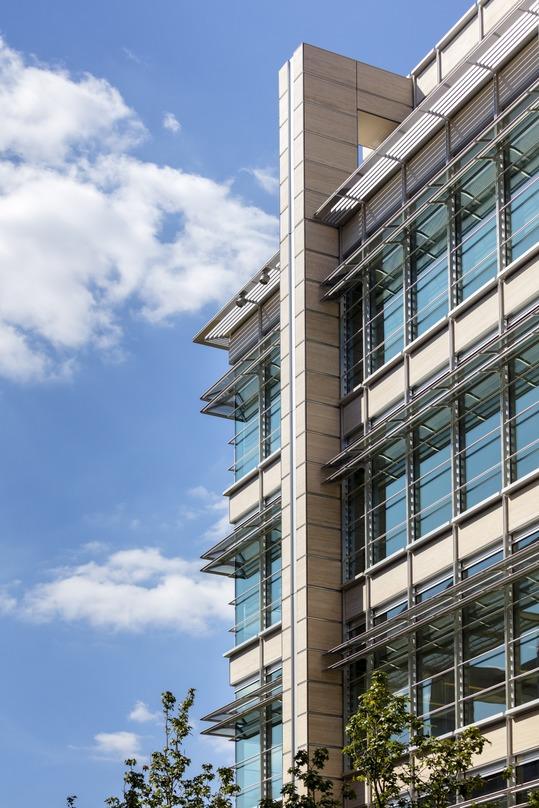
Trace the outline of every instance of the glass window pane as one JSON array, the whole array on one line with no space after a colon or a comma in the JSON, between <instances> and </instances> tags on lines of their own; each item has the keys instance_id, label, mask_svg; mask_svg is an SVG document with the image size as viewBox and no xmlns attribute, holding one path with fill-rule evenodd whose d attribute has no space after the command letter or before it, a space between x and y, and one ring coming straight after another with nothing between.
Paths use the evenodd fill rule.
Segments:
<instances>
[{"instance_id":1,"label":"glass window pane","mask_svg":"<svg viewBox=\"0 0 539 808\"><path fill-rule=\"evenodd\" d=\"M463 482L461 489L461 508L464 510L475 505L501 489L501 428L500 405L500 386L498 374L491 374L465 393L461 400L459 426L461 449L461 474Z\"/></svg>"},{"instance_id":2,"label":"glass window pane","mask_svg":"<svg viewBox=\"0 0 539 808\"><path fill-rule=\"evenodd\" d=\"M505 602L504 591L500 589L480 596L470 604L464 607L462 611L463 633L463 660L470 660L503 644L504 638L504 620Z\"/></svg>"},{"instance_id":3,"label":"glass window pane","mask_svg":"<svg viewBox=\"0 0 539 808\"><path fill-rule=\"evenodd\" d=\"M535 344L510 361L510 382L509 393L511 416L511 430L512 478L517 479L534 470L539 466L539 344Z\"/></svg>"},{"instance_id":4,"label":"glass window pane","mask_svg":"<svg viewBox=\"0 0 539 808\"><path fill-rule=\"evenodd\" d=\"M406 546L407 538L405 447L405 440L399 440L388 446L375 457L372 463L372 515L373 537L373 556L374 562L381 560Z\"/></svg>"},{"instance_id":5,"label":"glass window pane","mask_svg":"<svg viewBox=\"0 0 539 808\"><path fill-rule=\"evenodd\" d=\"M457 260L460 282L460 299L465 299L496 275L497 269L496 189L495 182L495 166L493 162L483 162L473 168L461 182L456 195L456 212Z\"/></svg>"},{"instance_id":6,"label":"glass window pane","mask_svg":"<svg viewBox=\"0 0 539 808\"><path fill-rule=\"evenodd\" d=\"M235 479L239 479L257 466L259 459L259 383L257 377L253 377L237 391L235 406L235 437L234 441L235 451Z\"/></svg>"},{"instance_id":7,"label":"glass window pane","mask_svg":"<svg viewBox=\"0 0 539 808\"><path fill-rule=\"evenodd\" d=\"M376 259L370 269L370 315L371 371L375 370L401 351L403 347L404 330L403 269L403 248L398 245L393 247L385 249L381 256Z\"/></svg>"},{"instance_id":8,"label":"glass window pane","mask_svg":"<svg viewBox=\"0 0 539 808\"><path fill-rule=\"evenodd\" d=\"M508 220L510 235L508 249L510 260L515 260L537 241L539 234L539 122L536 114L530 122L526 120L511 136L511 142L506 151L506 185L510 199Z\"/></svg>"},{"instance_id":9,"label":"glass window pane","mask_svg":"<svg viewBox=\"0 0 539 808\"><path fill-rule=\"evenodd\" d=\"M450 408L440 408L414 430L414 471L415 537L419 538L449 521L452 515L451 441L450 418Z\"/></svg>"},{"instance_id":10,"label":"glass window pane","mask_svg":"<svg viewBox=\"0 0 539 808\"><path fill-rule=\"evenodd\" d=\"M345 309L346 313L345 328L344 358L346 370L346 393L363 381L363 319L362 286L358 285L346 294L345 301Z\"/></svg>"},{"instance_id":11,"label":"glass window pane","mask_svg":"<svg viewBox=\"0 0 539 808\"><path fill-rule=\"evenodd\" d=\"M408 639L405 637L396 637L388 644L382 648L374 652L374 666L376 670L380 670L386 673L388 680L388 686L392 692L397 693L407 689L408 685Z\"/></svg>"},{"instance_id":12,"label":"glass window pane","mask_svg":"<svg viewBox=\"0 0 539 808\"><path fill-rule=\"evenodd\" d=\"M468 700L464 702L464 724L470 724L485 719L503 712L506 710L506 702L505 687L501 687L477 697Z\"/></svg>"},{"instance_id":13,"label":"glass window pane","mask_svg":"<svg viewBox=\"0 0 539 808\"><path fill-rule=\"evenodd\" d=\"M412 332L414 337L421 335L431 326L446 315L448 311L448 272L447 249L447 206L442 204L432 207L428 214L420 217L414 224L411 234L412 308L413 315Z\"/></svg>"},{"instance_id":14,"label":"glass window pane","mask_svg":"<svg viewBox=\"0 0 539 808\"><path fill-rule=\"evenodd\" d=\"M514 585L514 629L516 637L520 636L529 631L539 628L539 572L529 572L524 578Z\"/></svg>"},{"instance_id":15,"label":"glass window pane","mask_svg":"<svg viewBox=\"0 0 539 808\"><path fill-rule=\"evenodd\" d=\"M362 470L353 474L347 481L346 510L346 532L347 538L346 547L347 553L346 578L351 579L365 570L365 519L364 490L364 472Z\"/></svg>"},{"instance_id":16,"label":"glass window pane","mask_svg":"<svg viewBox=\"0 0 539 808\"><path fill-rule=\"evenodd\" d=\"M280 396L280 357L279 348L275 348L265 365L264 370L264 451L265 458L280 447L280 429L281 419Z\"/></svg>"},{"instance_id":17,"label":"glass window pane","mask_svg":"<svg viewBox=\"0 0 539 808\"><path fill-rule=\"evenodd\" d=\"M435 676L445 670L452 667L454 663L454 618L449 615L434 621L416 632L417 681L421 681Z\"/></svg>"}]
</instances>

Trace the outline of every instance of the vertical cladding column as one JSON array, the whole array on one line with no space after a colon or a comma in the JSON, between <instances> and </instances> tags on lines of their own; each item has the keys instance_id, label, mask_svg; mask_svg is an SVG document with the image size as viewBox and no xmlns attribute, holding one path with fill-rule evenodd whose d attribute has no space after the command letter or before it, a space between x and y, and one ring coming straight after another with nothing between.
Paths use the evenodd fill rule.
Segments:
<instances>
[{"instance_id":1,"label":"vertical cladding column","mask_svg":"<svg viewBox=\"0 0 539 808\"><path fill-rule=\"evenodd\" d=\"M283 748L285 772L296 749L326 745L331 752L327 773L338 778L342 772L342 675L326 671L325 651L342 640L341 583L341 504L339 487L322 485L321 466L340 449L339 309L336 303L320 303L320 283L339 262L338 231L313 220L314 211L357 166L357 140L356 61L303 44L280 72L281 294L282 395L283 609Z\"/></svg>"}]
</instances>

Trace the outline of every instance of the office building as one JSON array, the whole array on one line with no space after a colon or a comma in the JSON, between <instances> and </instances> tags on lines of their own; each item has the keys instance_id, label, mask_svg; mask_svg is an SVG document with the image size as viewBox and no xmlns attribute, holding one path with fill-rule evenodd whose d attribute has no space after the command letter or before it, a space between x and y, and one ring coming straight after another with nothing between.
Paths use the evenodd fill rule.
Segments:
<instances>
[{"instance_id":1,"label":"office building","mask_svg":"<svg viewBox=\"0 0 539 808\"><path fill-rule=\"evenodd\" d=\"M228 350L230 369L204 395L204 412L231 419L234 431L229 534L205 554L206 572L229 576L235 580L235 621L230 660L231 701L207 716L208 731L235 739L240 808L254 808L262 796L277 796L295 749L325 746L331 751L327 772L337 780L349 776L341 753L345 722L374 669L386 670L392 690L409 696L411 708L438 737L476 723L490 742L475 765L485 781L481 799L509 805L526 801L524 784L539 784L539 109L538 1L479 0L406 77L303 43L279 73L280 244L277 252L195 338L198 342ZM369 800L357 787L357 805ZM507 780L503 772L508 763L515 767Z\"/></svg>"}]
</instances>

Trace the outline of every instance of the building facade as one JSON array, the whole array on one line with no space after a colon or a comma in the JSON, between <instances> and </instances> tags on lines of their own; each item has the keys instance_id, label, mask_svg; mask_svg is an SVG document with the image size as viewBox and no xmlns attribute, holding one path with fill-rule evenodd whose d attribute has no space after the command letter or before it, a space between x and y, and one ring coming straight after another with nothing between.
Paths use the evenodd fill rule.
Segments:
<instances>
[{"instance_id":1,"label":"building facade","mask_svg":"<svg viewBox=\"0 0 539 808\"><path fill-rule=\"evenodd\" d=\"M341 753L345 722L374 669L386 670L393 691L408 695L411 708L438 737L476 723L490 742L475 765L485 782L481 799L509 805L525 802L526 789L539 785L539 102L538 1L480 0L406 77L303 44L279 73L280 195L280 249L194 339L229 351L230 370L204 394L204 411L233 422L233 481L229 488L231 533L205 554L206 572L230 576L235 582L234 646L228 653L234 699L207 716L208 732L232 738L235 744L240 808L253 808L264 795L277 797L296 749L323 746L331 751L327 772L337 780L349 776ZM358 788L358 806L369 800Z\"/></svg>"}]
</instances>

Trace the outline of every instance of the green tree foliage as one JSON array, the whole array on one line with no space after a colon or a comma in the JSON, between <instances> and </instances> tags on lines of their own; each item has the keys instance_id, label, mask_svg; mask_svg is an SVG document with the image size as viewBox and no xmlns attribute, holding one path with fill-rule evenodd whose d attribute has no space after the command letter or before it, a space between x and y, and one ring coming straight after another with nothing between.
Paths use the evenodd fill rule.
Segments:
<instances>
[{"instance_id":1,"label":"green tree foliage","mask_svg":"<svg viewBox=\"0 0 539 808\"><path fill-rule=\"evenodd\" d=\"M285 808L338 808L343 805L344 798L353 796L351 789L345 784L340 795L335 797L333 789L335 783L329 778L324 776L322 772L329 757L328 749L320 748L315 750L310 758L307 750L299 750L294 757L294 765L287 771L292 778L282 787L282 801L277 801L267 798L261 801L260 808L277 808L281 805Z\"/></svg>"},{"instance_id":2,"label":"green tree foliage","mask_svg":"<svg viewBox=\"0 0 539 808\"><path fill-rule=\"evenodd\" d=\"M122 798L110 797L105 801L108 808L173 808L180 806L194 808L232 808L232 798L239 791L234 782L234 770L225 766L216 769L210 764L203 764L201 772L192 776L189 770L192 761L186 756L184 744L191 731L189 713L194 701L194 690L190 688L184 700L179 703L171 692L163 692L162 703L164 723L164 745L162 750L153 753L149 764L137 769L137 762L133 759L126 761L126 771L124 775L124 789Z\"/></svg>"},{"instance_id":3,"label":"green tree foliage","mask_svg":"<svg viewBox=\"0 0 539 808\"><path fill-rule=\"evenodd\" d=\"M138 768L136 759L125 760L124 786L122 797L109 797L104 803L111 808L188 808L232 808L233 797L239 790L234 781L234 770L228 767L215 768L210 764L203 764L199 773L194 774L190 771L191 761L185 752L185 743L192 730L189 720L189 713L194 701L194 690L190 688L184 700L179 703L171 692L161 694L164 723L164 744L162 750L152 753L150 763ZM68 808L75 808L77 799L74 794L66 798Z\"/></svg>"},{"instance_id":4,"label":"green tree foliage","mask_svg":"<svg viewBox=\"0 0 539 808\"><path fill-rule=\"evenodd\" d=\"M342 752L349 756L354 780L365 783L370 792L375 808L386 808L390 803L411 808L443 808L454 803L457 794L469 798L481 783L480 778L466 773L472 764L474 756L481 753L487 741L475 726L465 729L454 737L442 739L432 737L425 733L422 721L409 713L408 700L391 692L385 674L374 672L370 688L360 697L357 711L350 719L346 728L349 742Z\"/></svg>"},{"instance_id":5,"label":"green tree foliage","mask_svg":"<svg viewBox=\"0 0 539 808\"><path fill-rule=\"evenodd\" d=\"M527 795L527 800L529 808L539 808L539 789L534 791L529 791Z\"/></svg>"}]
</instances>

